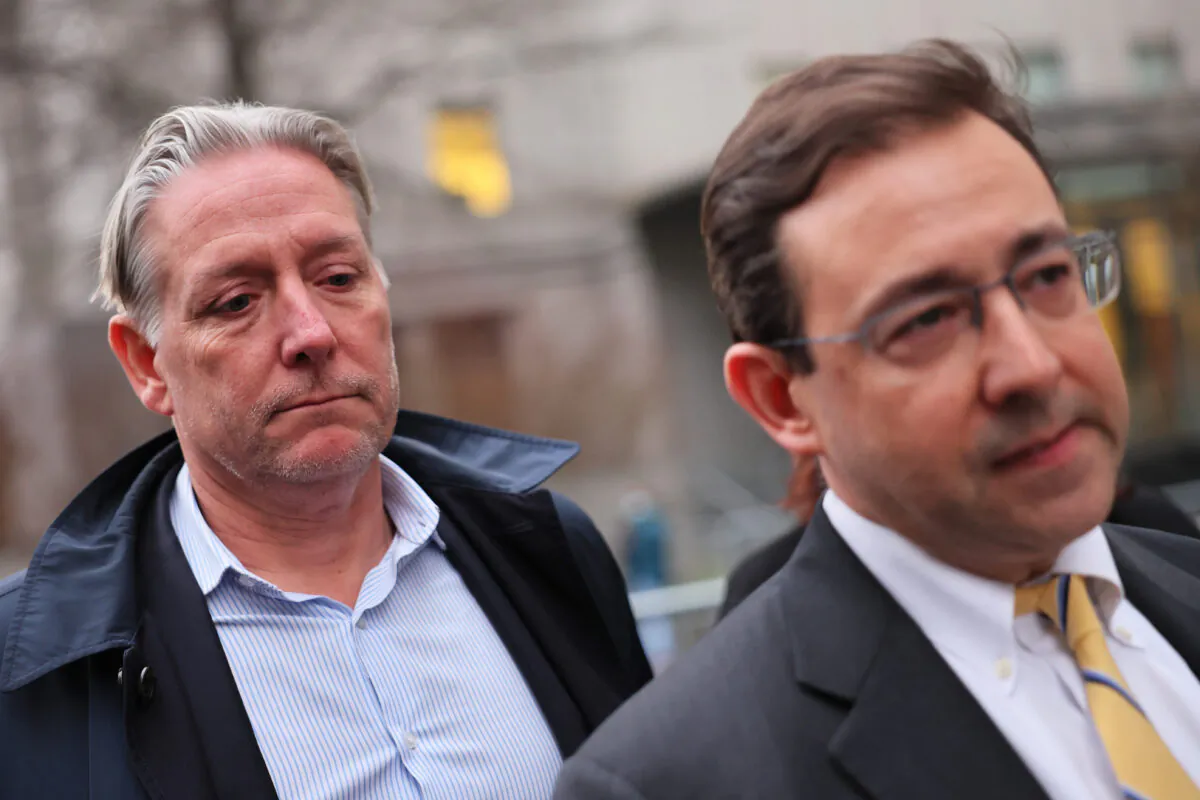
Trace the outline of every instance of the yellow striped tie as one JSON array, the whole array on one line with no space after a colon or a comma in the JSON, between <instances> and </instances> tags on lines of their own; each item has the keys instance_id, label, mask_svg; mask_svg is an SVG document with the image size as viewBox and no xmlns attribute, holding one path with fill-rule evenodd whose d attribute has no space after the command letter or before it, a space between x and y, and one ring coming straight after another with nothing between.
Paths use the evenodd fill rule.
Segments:
<instances>
[{"instance_id":1,"label":"yellow striped tie","mask_svg":"<svg viewBox=\"0 0 1200 800\"><path fill-rule=\"evenodd\" d=\"M1087 590L1085 579L1078 575L1061 575L1046 583L1017 588L1014 614L1019 616L1037 611L1049 618L1064 635L1084 678L1089 708L1125 797L1129 800L1200 800L1200 791L1168 749L1132 695L1108 649L1102 626Z\"/></svg>"}]
</instances>

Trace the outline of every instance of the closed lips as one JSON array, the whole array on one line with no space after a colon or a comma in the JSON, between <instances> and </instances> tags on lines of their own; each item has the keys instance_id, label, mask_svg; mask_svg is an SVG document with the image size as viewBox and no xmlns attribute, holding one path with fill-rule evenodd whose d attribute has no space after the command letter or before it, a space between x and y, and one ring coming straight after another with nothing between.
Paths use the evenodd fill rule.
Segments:
<instances>
[{"instance_id":1,"label":"closed lips","mask_svg":"<svg viewBox=\"0 0 1200 800\"><path fill-rule=\"evenodd\" d=\"M350 395L339 395L337 396L331 396L320 398L315 398L298 402L285 407L284 411L313 406L319 405L350 397Z\"/></svg>"},{"instance_id":2,"label":"closed lips","mask_svg":"<svg viewBox=\"0 0 1200 800\"><path fill-rule=\"evenodd\" d=\"M1013 464L1023 459L1037 454L1056 444L1069 432L1075 427L1075 423L1071 423L1057 432L1049 436L1038 437L1016 449L1012 450L996 460L995 466L1002 468Z\"/></svg>"}]
</instances>

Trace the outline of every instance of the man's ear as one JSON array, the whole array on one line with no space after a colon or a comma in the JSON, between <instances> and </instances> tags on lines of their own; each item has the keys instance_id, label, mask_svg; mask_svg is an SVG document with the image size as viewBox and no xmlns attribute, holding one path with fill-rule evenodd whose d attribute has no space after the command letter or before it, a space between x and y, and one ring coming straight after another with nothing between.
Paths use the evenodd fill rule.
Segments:
<instances>
[{"instance_id":1,"label":"man's ear","mask_svg":"<svg viewBox=\"0 0 1200 800\"><path fill-rule=\"evenodd\" d=\"M109 321L108 336L110 347L123 369L135 393L147 409L165 416L171 416L174 410L169 390L155 363L156 351L145 338L131 318L125 315L116 315Z\"/></svg>"},{"instance_id":2,"label":"man's ear","mask_svg":"<svg viewBox=\"0 0 1200 800\"><path fill-rule=\"evenodd\" d=\"M743 342L735 344L727 350L724 360L724 370L726 385L731 397L783 448L794 456L815 457L822 453L820 439L807 409L803 407L804 391L793 391L796 375L780 352L761 345Z\"/></svg>"}]
</instances>

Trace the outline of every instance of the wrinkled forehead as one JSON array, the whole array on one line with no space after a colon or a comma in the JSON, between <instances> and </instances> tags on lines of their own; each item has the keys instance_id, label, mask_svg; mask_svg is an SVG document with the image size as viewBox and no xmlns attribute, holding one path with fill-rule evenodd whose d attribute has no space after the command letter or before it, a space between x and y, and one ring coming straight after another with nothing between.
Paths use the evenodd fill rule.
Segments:
<instances>
[{"instance_id":1,"label":"wrinkled forehead","mask_svg":"<svg viewBox=\"0 0 1200 800\"><path fill-rule=\"evenodd\" d=\"M289 217L322 212L356 219L357 209L351 192L317 157L296 150L264 147L211 156L185 170L165 185L150 205L147 222L162 238L164 245L191 244L198 238L210 239Z\"/></svg>"},{"instance_id":2,"label":"wrinkled forehead","mask_svg":"<svg viewBox=\"0 0 1200 800\"><path fill-rule=\"evenodd\" d=\"M777 230L779 249L791 278L803 287L804 314L808 333L830 333L823 325L846 324L853 320L886 284L936 270L962 270L964 279L989 280L1010 267L1001 260L1017 240L1035 229L1064 228L1062 211L1054 191L1032 156L999 126L976 114L949 125L913 134L886 150L835 161L826 171L810 201L784 215Z\"/></svg>"},{"instance_id":3,"label":"wrinkled forehead","mask_svg":"<svg viewBox=\"0 0 1200 800\"><path fill-rule=\"evenodd\" d=\"M174 283L176 278L224 266L231 261L264 259L266 249L288 246L299 253L339 240L365 249L366 243L353 193L315 157L298 151L262 148L212 157L188 169L167 184L151 204L146 222L147 241L154 249L157 262L169 270L164 283Z\"/></svg>"}]
</instances>

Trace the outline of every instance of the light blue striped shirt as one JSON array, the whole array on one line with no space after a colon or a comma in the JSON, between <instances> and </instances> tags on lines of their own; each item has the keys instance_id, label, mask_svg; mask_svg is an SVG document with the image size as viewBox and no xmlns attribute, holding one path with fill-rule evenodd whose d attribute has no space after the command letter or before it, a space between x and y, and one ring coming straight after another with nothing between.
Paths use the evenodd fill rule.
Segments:
<instances>
[{"instance_id":1,"label":"light blue striped shirt","mask_svg":"<svg viewBox=\"0 0 1200 800\"><path fill-rule=\"evenodd\" d=\"M281 800L327 798L506 798L549 798L562 761L559 750L535 699L497 633L447 557L435 530L441 513L430 497L396 465L382 456L384 504L397 532L382 561L367 574L354 609L328 598L282 591L248 571L209 528L197 503L186 466L180 471L170 505L172 524L207 603L270 774Z\"/></svg>"}]
</instances>

